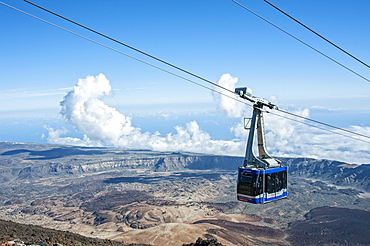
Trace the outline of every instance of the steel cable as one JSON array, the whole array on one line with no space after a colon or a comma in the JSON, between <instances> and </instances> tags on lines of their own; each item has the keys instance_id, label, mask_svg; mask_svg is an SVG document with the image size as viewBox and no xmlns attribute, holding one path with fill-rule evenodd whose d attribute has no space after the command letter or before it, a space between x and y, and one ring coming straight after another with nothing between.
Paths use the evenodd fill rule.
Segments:
<instances>
[{"instance_id":1,"label":"steel cable","mask_svg":"<svg viewBox=\"0 0 370 246\"><path fill-rule=\"evenodd\" d=\"M327 42L341 51L357 61L361 63L367 67L370 68L370 66L364 62L348 52L334 43L318 33L309 27L298 20L287 13L270 2L266 0L262 0L264 1L274 8L299 24L319 37Z\"/></svg>"},{"instance_id":2,"label":"steel cable","mask_svg":"<svg viewBox=\"0 0 370 246\"><path fill-rule=\"evenodd\" d=\"M317 49L300 39L293 35L276 25L265 18L259 15L245 6L238 2L234 0L231 0L235 3L244 9L248 11L273 26L286 34L291 37L308 47L321 55L325 57L333 62L349 71L368 82L370 82L370 80L358 73L341 63L332 58L324 53Z\"/></svg>"}]
</instances>

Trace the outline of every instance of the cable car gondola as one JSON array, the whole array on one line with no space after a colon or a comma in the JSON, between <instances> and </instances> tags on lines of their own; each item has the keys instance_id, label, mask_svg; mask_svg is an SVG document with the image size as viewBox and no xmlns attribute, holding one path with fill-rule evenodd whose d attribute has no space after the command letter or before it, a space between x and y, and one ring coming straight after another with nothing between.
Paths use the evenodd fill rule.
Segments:
<instances>
[{"instance_id":1,"label":"cable car gondola","mask_svg":"<svg viewBox=\"0 0 370 246\"><path fill-rule=\"evenodd\" d=\"M269 202L275 200L285 198L287 197L287 167L278 160L271 157L268 153L265 147L262 110L265 105L271 109L276 108L276 106L264 99L253 97L249 88L244 87L242 88L236 88L235 92L239 94L243 99L246 99L254 103L252 117L250 120L249 136L248 137L245 157L243 165L238 168L237 199L240 201L254 203L256 204ZM257 128L258 148L259 155L257 158L253 152L253 144L255 132Z\"/></svg>"}]
</instances>

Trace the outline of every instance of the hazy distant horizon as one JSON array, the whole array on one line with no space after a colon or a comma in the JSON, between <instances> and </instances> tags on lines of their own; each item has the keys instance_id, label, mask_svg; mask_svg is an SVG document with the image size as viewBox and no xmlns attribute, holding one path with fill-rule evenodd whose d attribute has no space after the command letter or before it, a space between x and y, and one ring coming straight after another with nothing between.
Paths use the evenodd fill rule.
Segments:
<instances>
[{"instance_id":1,"label":"hazy distant horizon","mask_svg":"<svg viewBox=\"0 0 370 246\"><path fill-rule=\"evenodd\" d=\"M203 112L201 109L202 104L192 104L188 106L182 105L183 110L175 110L176 105L165 105L150 106L142 105L118 106L117 109L131 117L133 126L138 127L144 132L148 132L152 133L159 132L162 136L170 133L175 134L175 126L184 125L188 122L192 121L196 121L201 129L209 134L213 139L218 140L232 141L235 137L230 128L241 122L243 118L228 118L221 112L216 109L216 105L212 104L208 104ZM47 144L54 143L47 140L48 131L44 127L45 125L57 129L64 128L68 131L67 136L74 138L82 138L83 134L79 132L71 125L67 124L59 113L60 109L55 109L18 112L11 111L2 113L0 117L0 141L6 142L25 143L36 143ZM361 127L370 127L370 113L364 113L365 109L357 111L351 111L347 109L340 110L316 109L314 108L310 110L310 118L332 124L339 127L347 128L361 121ZM334 159L351 163L348 159L344 161L341 157L335 158L328 156L327 159ZM266 142L268 149L275 145L274 143ZM239 156L243 156L245 151L240 151ZM333 139L338 137L333 133ZM289 153L293 156L298 156L294 153ZM246 114L246 118L251 116ZM309 156L300 156L303 157L311 157ZM110 147L114 146L104 145ZM216 152L213 154L220 154ZM367 163L370 163L370 159ZM352 161L354 163L358 162Z\"/></svg>"}]
</instances>

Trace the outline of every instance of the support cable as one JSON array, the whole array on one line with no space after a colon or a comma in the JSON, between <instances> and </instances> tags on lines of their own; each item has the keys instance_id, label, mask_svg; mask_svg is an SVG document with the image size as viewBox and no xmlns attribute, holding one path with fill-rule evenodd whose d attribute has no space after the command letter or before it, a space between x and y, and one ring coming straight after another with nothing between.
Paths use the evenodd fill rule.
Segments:
<instances>
[{"instance_id":1,"label":"support cable","mask_svg":"<svg viewBox=\"0 0 370 246\"><path fill-rule=\"evenodd\" d=\"M325 57L333 62L349 71L368 82L370 82L370 80L346 66L339 62L322 52L312 46L300 39L281 28L268 20L260 15L256 13L240 3L234 0L231 0L238 5L251 13L256 16L273 26L286 34L291 37L308 47L321 55Z\"/></svg>"},{"instance_id":2,"label":"support cable","mask_svg":"<svg viewBox=\"0 0 370 246\"><path fill-rule=\"evenodd\" d=\"M308 126L319 129L323 131L326 131L330 133L339 135L359 141L366 143L370 143L370 141L363 140L358 138L352 137L348 135L335 131L331 130L311 124L288 117L277 114L273 112L267 112L269 113L276 116L296 122L307 125ZM345 131L349 133L359 135L362 137L370 138L370 137L366 136L367 135L358 134L355 132L333 126L330 127L332 127L339 130ZM316 121L302 116L296 115L298 114L288 113L291 114L293 116L301 118L306 120L310 120L314 122L316 122ZM281 112L286 113L285 111L280 110ZM324 122L324 125L326 125L326 124ZM327 125L329 126L331 125Z\"/></svg>"},{"instance_id":3,"label":"support cable","mask_svg":"<svg viewBox=\"0 0 370 246\"><path fill-rule=\"evenodd\" d=\"M318 33L309 27L298 20L282 10L270 2L266 0L262 0L264 1L282 13L299 24L313 33L327 42L338 49L343 52L357 61L361 63L367 67L370 68L370 66L364 62L348 52L337 45L323 36Z\"/></svg>"},{"instance_id":4,"label":"support cable","mask_svg":"<svg viewBox=\"0 0 370 246\"><path fill-rule=\"evenodd\" d=\"M111 37L97 31L81 24L65 17L47 9L38 5L27 0L22 0L24 1L39 8L52 14L65 20L81 27L92 32L110 40L124 46L142 54L151 58L167 65L181 71L199 79L212 84L217 87L219 87L232 93L234 93L233 91L226 89L215 83L202 77L188 71L172 64L156 57L136 48Z\"/></svg>"},{"instance_id":5,"label":"support cable","mask_svg":"<svg viewBox=\"0 0 370 246\"><path fill-rule=\"evenodd\" d=\"M57 25L38 17L16 8L12 6L2 2L0 3L15 10L53 26L72 34L94 43L135 60L167 73L209 90L249 106L253 106L252 104L243 100L243 101L235 97L236 93L228 89L208 80L202 78L202 80L207 82L219 88L232 93L232 95L225 94L214 88L210 88L199 83L184 77L162 68L132 56L91 39L79 34ZM298 115L296 114L281 110L278 111L303 119L307 120L333 128L363 137L370 139L370 137L365 135L334 126L318 121ZM360 141L364 142L369 143L369 142L336 132L323 128L287 117L277 114L270 112L268 112L282 118L288 119L297 122L313 127L336 134L340 135ZM176 68L177 67L171 64L171 68L172 67ZM186 71L180 68L179 68L180 71ZM200 76L192 75L198 78ZM141 52L139 52L145 54L147 53ZM161 60L157 58L156 60Z\"/></svg>"},{"instance_id":6,"label":"support cable","mask_svg":"<svg viewBox=\"0 0 370 246\"><path fill-rule=\"evenodd\" d=\"M209 90L211 90L211 91L227 97L242 103L252 106L252 105L247 103L232 96L228 95L225 94L215 89L210 88L199 83L182 76L160 67L152 64L141 59L135 57L106 45L89 38L77 33L48 21L24 11L7 4L2 2L0 2L0 4L4 5L20 12L36 19L60 29L69 33L77 36L91 42L106 48L118 53L135 60L162 71L194 84ZM235 94L234 92L223 87L215 83L210 81L213 85L217 86L221 89L226 90Z\"/></svg>"},{"instance_id":7,"label":"support cable","mask_svg":"<svg viewBox=\"0 0 370 246\"><path fill-rule=\"evenodd\" d=\"M286 111L279 109L275 109L283 113L291 115L302 119L310 121L316 123L332 128L346 132L353 134L370 139L370 137L362 134L358 133L342 128L322 122L315 120L302 116Z\"/></svg>"}]
</instances>

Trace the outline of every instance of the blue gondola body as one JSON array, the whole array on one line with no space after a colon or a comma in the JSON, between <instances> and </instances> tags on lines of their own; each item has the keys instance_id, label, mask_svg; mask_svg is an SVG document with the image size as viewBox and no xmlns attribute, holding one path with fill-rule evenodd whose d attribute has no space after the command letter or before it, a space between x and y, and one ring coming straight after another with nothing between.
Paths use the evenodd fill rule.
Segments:
<instances>
[{"instance_id":1,"label":"blue gondola body","mask_svg":"<svg viewBox=\"0 0 370 246\"><path fill-rule=\"evenodd\" d=\"M281 166L281 167L266 169L239 167L238 170L237 197L239 201L254 203L256 204L269 202L275 200L285 198L287 197L287 166Z\"/></svg>"}]
</instances>

